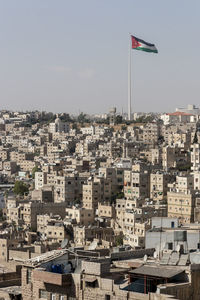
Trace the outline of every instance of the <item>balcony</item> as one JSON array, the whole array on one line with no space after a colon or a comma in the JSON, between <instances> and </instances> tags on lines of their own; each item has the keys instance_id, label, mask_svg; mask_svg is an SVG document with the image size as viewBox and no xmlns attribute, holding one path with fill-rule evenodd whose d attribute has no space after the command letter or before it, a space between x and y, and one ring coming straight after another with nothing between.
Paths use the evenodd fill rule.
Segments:
<instances>
[{"instance_id":1,"label":"balcony","mask_svg":"<svg viewBox=\"0 0 200 300\"><path fill-rule=\"evenodd\" d=\"M71 285L71 273L64 274L60 274L51 272L49 272L42 270L35 269L33 272L33 278L34 280L43 282L45 284L51 284L59 286L66 286Z\"/></svg>"}]
</instances>

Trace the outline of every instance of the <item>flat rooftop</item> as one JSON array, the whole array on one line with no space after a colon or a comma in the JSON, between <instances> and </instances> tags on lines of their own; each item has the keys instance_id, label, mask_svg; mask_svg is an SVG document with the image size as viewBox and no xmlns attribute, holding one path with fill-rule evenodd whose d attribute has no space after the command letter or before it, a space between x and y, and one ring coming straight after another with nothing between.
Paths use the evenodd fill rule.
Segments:
<instances>
[{"instance_id":1,"label":"flat rooftop","mask_svg":"<svg viewBox=\"0 0 200 300\"><path fill-rule=\"evenodd\" d=\"M0 288L0 292L2 291L7 292L10 296L10 294L15 295L21 295L21 286L10 286L8 287Z\"/></svg>"},{"instance_id":2,"label":"flat rooftop","mask_svg":"<svg viewBox=\"0 0 200 300\"><path fill-rule=\"evenodd\" d=\"M179 268L174 267L174 266L171 268L169 268L165 266L161 267L162 266L149 266L145 265L133 270L129 271L130 274L145 275L154 277L167 278L171 278L184 272L184 270Z\"/></svg>"}]
</instances>

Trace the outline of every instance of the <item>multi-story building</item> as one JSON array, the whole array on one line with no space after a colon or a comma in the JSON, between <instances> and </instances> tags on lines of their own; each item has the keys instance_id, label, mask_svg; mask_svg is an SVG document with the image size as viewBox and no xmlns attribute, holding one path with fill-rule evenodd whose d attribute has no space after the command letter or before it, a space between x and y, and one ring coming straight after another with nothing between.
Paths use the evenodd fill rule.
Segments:
<instances>
[{"instance_id":1,"label":"multi-story building","mask_svg":"<svg viewBox=\"0 0 200 300\"><path fill-rule=\"evenodd\" d=\"M144 198L144 199L149 197L150 185L150 181L149 174L147 171L141 172L136 172L130 171L126 170L128 171L124 171L124 180L125 178L124 187L124 196L128 199L133 199L134 197L139 198L141 197Z\"/></svg>"},{"instance_id":2,"label":"multi-story building","mask_svg":"<svg viewBox=\"0 0 200 300\"><path fill-rule=\"evenodd\" d=\"M168 185L169 182L173 181L173 176L167 173L161 172L162 171L158 171L155 173L151 173L150 176L150 198L156 201L166 201L167 197Z\"/></svg>"},{"instance_id":3,"label":"multi-story building","mask_svg":"<svg viewBox=\"0 0 200 300\"><path fill-rule=\"evenodd\" d=\"M169 192L167 193L168 213L168 217L175 217L179 219L180 224L182 224L189 223L194 221L194 216L195 200L198 196L199 195L194 192L194 180L192 175L184 177L185 176L177 176L176 181L175 183L171 184L169 184Z\"/></svg>"},{"instance_id":4,"label":"multi-story building","mask_svg":"<svg viewBox=\"0 0 200 300\"><path fill-rule=\"evenodd\" d=\"M102 227L92 226L88 227L82 226L75 226L73 227L74 231L74 242L76 246L84 246L91 243L94 239L98 242L96 243L103 243L103 241L108 242L110 246L114 244L115 240L114 232L113 228L109 227L104 228Z\"/></svg>"},{"instance_id":5,"label":"multi-story building","mask_svg":"<svg viewBox=\"0 0 200 300\"><path fill-rule=\"evenodd\" d=\"M86 181L87 177L83 176L77 176L79 175L73 173L68 176L60 176L52 174L47 174L47 185L53 186L54 188L54 201L59 203L60 202L65 202L69 205L73 205L77 200L79 203L82 198L83 189L83 185Z\"/></svg>"},{"instance_id":6,"label":"multi-story building","mask_svg":"<svg viewBox=\"0 0 200 300\"><path fill-rule=\"evenodd\" d=\"M58 132L60 133L65 132L66 134L69 130L69 124L65 122L63 122L58 118L56 118L55 122L50 123L49 126L49 132L53 134Z\"/></svg>"},{"instance_id":7,"label":"multi-story building","mask_svg":"<svg viewBox=\"0 0 200 300\"><path fill-rule=\"evenodd\" d=\"M196 144L192 144L191 147L191 156L192 170L194 171L198 171L200 168L200 148L198 143L194 143Z\"/></svg>"},{"instance_id":8,"label":"multi-story building","mask_svg":"<svg viewBox=\"0 0 200 300\"><path fill-rule=\"evenodd\" d=\"M15 224L23 226L24 228L28 228L31 230L37 230L37 215L40 214L49 214L51 213L59 215L63 218L64 218L66 213L65 214L66 203L42 203L38 201L22 201L11 200L7 202L7 208L6 206L7 214L7 219L10 224L14 221Z\"/></svg>"},{"instance_id":9,"label":"multi-story building","mask_svg":"<svg viewBox=\"0 0 200 300\"><path fill-rule=\"evenodd\" d=\"M94 223L95 214L93 209L87 209L83 207L79 208L73 206L71 207L66 208L66 215L65 219L68 224L74 223L79 225L88 226Z\"/></svg>"}]
</instances>

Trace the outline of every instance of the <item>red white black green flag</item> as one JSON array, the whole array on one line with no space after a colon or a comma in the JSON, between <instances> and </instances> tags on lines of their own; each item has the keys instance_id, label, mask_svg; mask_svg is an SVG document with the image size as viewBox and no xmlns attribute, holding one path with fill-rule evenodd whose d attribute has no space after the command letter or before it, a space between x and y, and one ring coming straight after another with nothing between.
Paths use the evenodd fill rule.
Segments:
<instances>
[{"instance_id":1,"label":"red white black green flag","mask_svg":"<svg viewBox=\"0 0 200 300\"><path fill-rule=\"evenodd\" d=\"M158 53L158 51L154 44L148 43L143 40L140 39L135 37L136 36L131 36L132 45L132 49L145 51L148 52Z\"/></svg>"}]
</instances>

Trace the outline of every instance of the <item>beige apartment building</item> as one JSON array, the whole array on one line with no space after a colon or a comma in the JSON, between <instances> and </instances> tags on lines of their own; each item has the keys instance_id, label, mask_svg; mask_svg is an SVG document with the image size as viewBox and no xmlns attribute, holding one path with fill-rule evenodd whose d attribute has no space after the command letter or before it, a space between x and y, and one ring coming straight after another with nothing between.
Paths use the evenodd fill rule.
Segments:
<instances>
[{"instance_id":1,"label":"beige apartment building","mask_svg":"<svg viewBox=\"0 0 200 300\"><path fill-rule=\"evenodd\" d=\"M200 147L198 143L194 143L196 144L192 144L191 147L191 156L192 170L194 171L198 171L200 167Z\"/></svg>"},{"instance_id":2,"label":"beige apartment building","mask_svg":"<svg viewBox=\"0 0 200 300\"><path fill-rule=\"evenodd\" d=\"M111 190L111 182L110 180L103 177L96 177L94 178L88 179L88 180L87 184L84 184L83 187L83 207L85 208L94 209L98 208L98 203L111 200L112 191Z\"/></svg>"},{"instance_id":3,"label":"beige apartment building","mask_svg":"<svg viewBox=\"0 0 200 300\"><path fill-rule=\"evenodd\" d=\"M200 192L200 171L196 171L193 173L194 179L194 190L199 190Z\"/></svg>"},{"instance_id":4,"label":"beige apartment building","mask_svg":"<svg viewBox=\"0 0 200 300\"><path fill-rule=\"evenodd\" d=\"M123 188L124 182L124 169L122 168L106 167L102 167L100 168L99 169L99 175L100 177L104 177L105 179L109 179L111 183L111 190L112 194L116 193L122 186Z\"/></svg>"},{"instance_id":5,"label":"beige apartment building","mask_svg":"<svg viewBox=\"0 0 200 300\"><path fill-rule=\"evenodd\" d=\"M58 244L62 243L62 241L68 237L68 235L64 224L63 223L63 222L56 221L54 220L49 220L47 224L44 232L45 238L50 244L58 243Z\"/></svg>"},{"instance_id":6,"label":"beige apartment building","mask_svg":"<svg viewBox=\"0 0 200 300\"><path fill-rule=\"evenodd\" d=\"M16 161L17 163L21 163L25 160L33 160L34 158L34 157L33 153L26 153L15 151L11 151L10 154L10 160Z\"/></svg>"},{"instance_id":7,"label":"beige apartment building","mask_svg":"<svg viewBox=\"0 0 200 300\"><path fill-rule=\"evenodd\" d=\"M124 199L117 199L116 202L116 220L115 220L117 224L120 228L123 228L123 225L125 220L126 204L126 200Z\"/></svg>"},{"instance_id":8,"label":"beige apartment building","mask_svg":"<svg viewBox=\"0 0 200 300\"><path fill-rule=\"evenodd\" d=\"M158 170L158 172L150 174L150 198L158 202L161 201L166 201L167 197L168 185L169 182L173 181L173 176L169 174L163 172L159 172Z\"/></svg>"},{"instance_id":9,"label":"beige apartment building","mask_svg":"<svg viewBox=\"0 0 200 300\"><path fill-rule=\"evenodd\" d=\"M20 208L18 207L11 207L8 209L7 210L6 216L8 223L13 223L17 225L21 224L20 223Z\"/></svg>"},{"instance_id":10,"label":"beige apartment building","mask_svg":"<svg viewBox=\"0 0 200 300\"><path fill-rule=\"evenodd\" d=\"M126 199L130 199L142 197L144 198L148 198L149 196L150 181L149 174L147 171L141 172L134 172L130 171L126 170L128 171L124 171L124 195Z\"/></svg>"},{"instance_id":11,"label":"beige apartment building","mask_svg":"<svg viewBox=\"0 0 200 300\"><path fill-rule=\"evenodd\" d=\"M20 168L21 171L25 171L26 173L26 171L31 173L33 169L33 168L37 166L37 163L34 161L28 160L24 160L18 163L18 164Z\"/></svg>"},{"instance_id":12,"label":"beige apartment building","mask_svg":"<svg viewBox=\"0 0 200 300\"><path fill-rule=\"evenodd\" d=\"M73 206L72 208L66 208L66 215L65 220L68 221L69 219L69 224L70 224L74 221L79 225L88 226L92 224L93 224L95 215L94 216L94 211L93 209L89 209L82 207L84 208L78 208Z\"/></svg>"},{"instance_id":13,"label":"beige apartment building","mask_svg":"<svg viewBox=\"0 0 200 300\"><path fill-rule=\"evenodd\" d=\"M194 193L194 180L192 175L188 175L187 177L182 176L184 177L178 176L176 178L176 182L172 184L169 184L169 192L167 193L168 211L168 217L176 217L179 219L179 223L182 224L194 222L194 216L195 200L198 196L199 195Z\"/></svg>"},{"instance_id":14,"label":"beige apartment building","mask_svg":"<svg viewBox=\"0 0 200 300\"><path fill-rule=\"evenodd\" d=\"M110 203L106 203L107 202L103 203L98 203L98 216L103 218L107 218L111 219L111 218L115 219L116 215L115 207L114 205L110 205Z\"/></svg>"},{"instance_id":15,"label":"beige apartment building","mask_svg":"<svg viewBox=\"0 0 200 300\"><path fill-rule=\"evenodd\" d=\"M115 239L114 231L113 228L109 227L103 228L95 226L88 227L82 226L75 226L73 227L74 233L74 242L76 246L82 246L89 245L94 239L98 242L96 243L101 243L104 241L109 243L109 245L112 245L114 243Z\"/></svg>"},{"instance_id":16,"label":"beige apartment building","mask_svg":"<svg viewBox=\"0 0 200 300\"><path fill-rule=\"evenodd\" d=\"M149 144L156 143L157 143L159 135L160 129L159 131L159 126L155 123L149 123L145 125L144 125L142 129L142 133L141 137L143 142L146 143L151 143Z\"/></svg>"},{"instance_id":17,"label":"beige apartment building","mask_svg":"<svg viewBox=\"0 0 200 300\"><path fill-rule=\"evenodd\" d=\"M54 186L54 202L60 203L61 202L65 202L69 205L73 205L75 200L80 202L81 198L82 200L83 186L86 181L86 177L82 176L79 176L73 173L71 175L65 176L59 176L52 174L47 174L47 185Z\"/></svg>"},{"instance_id":18,"label":"beige apartment building","mask_svg":"<svg viewBox=\"0 0 200 300\"><path fill-rule=\"evenodd\" d=\"M59 132L60 133L65 132L65 133L69 131L69 124L65 122L63 122L60 120L61 119L57 117L55 121L55 122L50 123L49 126L49 132L51 133L55 133Z\"/></svg>"},{"instance_id":19,"label":"beige apartment building","mask_svg":"<svg viewBox=\"0 0 200 300\"><path fill-rule=\"evenodd\" d=\"M188 193L178 192L168 192L168 197L167 195L168 201L168 217L175 217L179 219L179 223L182 224L194 222L194 217L195 199L194 194L191 194L188 190Z\"/></svg>"},{"instance_id":20,"label":"beige apartment building","mask_svg":"<svg viewBox=\"0 0 200 300\"><path fill-rule=\"evenodd\" d=\"M38 214L37 217L37 232L44 233L49 220L51 219L51 216L48 214Z\"/></svg>"},{"instance_id":21,"label":"beige apartment building","mask_svg":"<svg viewBox=\"0 0 200 300\"><path fill-rule=\"evenodd\" d=\"M166 169L170 168L176 167L175 151L176 149L174 147L166 146L162 148L162 163L163 169L168 170Z\"/></svg>"},{"instance_id":22,"label":"beige apartment building","mask_svg":"<svg viewBox=\"0 0 200 300\"><path fill-rule=\"evenodd\" d=\"M0 160L4 161L9 159L9 151L7 150L0 150Z\"/></svg>"},{"instance_id":23,"label":"beige apartment building","mask_svg":"<svg viewBox=\"0 0 200 300\"><path fill-rule=\"evenodd\" d=\"M23 225L25 229L26 228L29 228L33 230L37 230L37 215L42 214L48 214L52 213L58 215L59 215L64 218L65 217L65 213L66 203L42 203L38 201L28 202L30 201L20 201L19 203L13 200L7 202L7 208L6 206L7 216L8 222L12 223L13 221L17 224Z\"/></svg>"},{"instance_id":24,"label":"beige apartment building","mask_svg":"<svg viewBox=\"0 0 200 300\"><path fill-rule=\"evenodd\" d=\"M150 225L146 223L135 222L134 225L129 223L126 223L126 229L124 235L124 244L127 244L134 248L144 248L145 246L145 237L146 229L147 231L150 227Z\"/></svg>"},{"instance_id":25,"label":"beige apartment building","mask_svg":"<svg viewBox=\"0 0 200 300\"><path fill-rule=\"evenodd\" d=\"M98 206L98 204L101 200L101 186L100 181L97 181L93 179L89 180L88 179L88 183L84 185L83 186L83 207L89 209L96 209Z\"/></svg>"},{"instance_id":26,"label":"beige apartment building","mask_svg":"<svg viewBox=\"0 0 200 300\"><path fill-rule=\"evenodd\" d=\"M184 147L188 147L189 143L190 145L191 139L191 133L189 132L170 132L172 133L168 134L168 139L167 141L168 145L172 145L175 146L175 145Z\"/></svg>"},{"instance_id":27,"label":"beige apartment building","mask_svg":"<svg viewBox=\"0 0 200 300\"><path fill-rule=\"evenodd\" d=\"M145 245L145 234L146 230L150 228L150 223L147 221L150 216L154 216L155 214L155 208L152 208L152 209L148 207L143 209L141 208L135 207L139 204L134 201L135 200L127 199L129 200L123 199L117 199L116 202L116 218L115 222L117 226L118 224L118 229L122 229L124 236L124 244L128 244L134 248L135 247L144 247Z\"/></svg>"},{"instance_id":28,"label":"beige apartment building","mask_svg":"<svg viewBox=\"0 0 200 300\"><path fill-rule=\"evenodd\" d=\"M46 183L47 185L47 172L35 172L35 189L38 190L42 188Z\"/></svg>"},{"instance_id":29,"label":"beige apartment building","mask_svg":"<svg viewBox=\"0 0 200 300\"><path fill-rule=\"evenodd\" d=\"M16 173L18 168L16 162L14 161L4 161L3 164L3 174L5 174L9 176L10 176L15 173Z\"/></svg>"}]
</instances>

